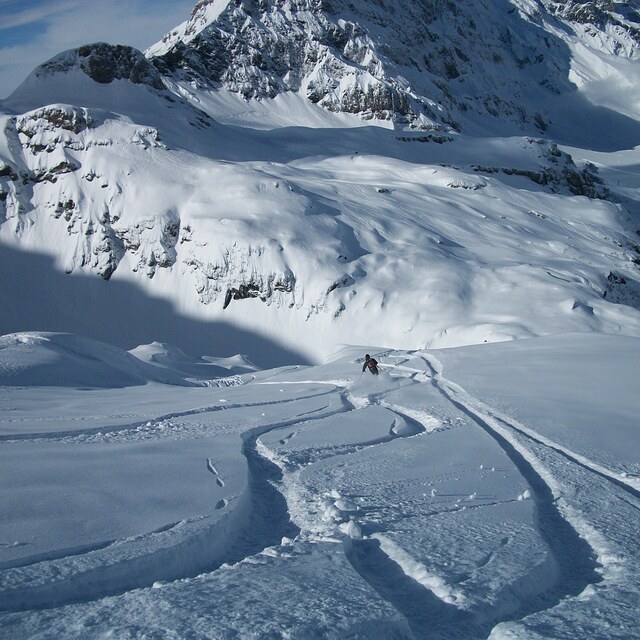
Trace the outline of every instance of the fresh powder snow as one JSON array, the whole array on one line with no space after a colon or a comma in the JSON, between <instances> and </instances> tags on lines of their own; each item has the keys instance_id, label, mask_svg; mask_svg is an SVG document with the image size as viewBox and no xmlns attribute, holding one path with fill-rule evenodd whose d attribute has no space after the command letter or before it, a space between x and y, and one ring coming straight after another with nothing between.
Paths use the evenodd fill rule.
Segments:
<instances>
[{"instance_id":1,"label":"fresh powder snow","mask_svg":"<svg viewBox=\"0 0 640 640\"><path fill-rule=\"evenodd\" d=\"M131 354L68 335L28 333L4 336L0 350L2 418L2 632L4 637L274 637L505 638L574 637L577 632L600 637L634 637L637 619L633 602L639 586L637 396L639 337L578 334L441 350L370 350L380 363L380 376L361 375L362 348L348 348L327 364L246 372L182 387L157 381L169 371L167 363L142 367ZM94 376L81 388L72 374L89 363ZM136 352L172 353L153 344ZM114 376L114 362L130 366Z\"/></svg>"},{"instance_id":2,"label":"fresh powder snow","mask_svg":"<svg viewBox=\"0 0 640 640\"><path fill-rule=\"evenodd\" d=\"M526 640L640 639L640 394L640 131L637 3L507 0L495 3L361 2L206 0L147 52L100 42L62 53L36 69L0 108L0 639L129 639ZM366 352L378 360L379 376L362 371Z\"/></svg>"}]
</instances>

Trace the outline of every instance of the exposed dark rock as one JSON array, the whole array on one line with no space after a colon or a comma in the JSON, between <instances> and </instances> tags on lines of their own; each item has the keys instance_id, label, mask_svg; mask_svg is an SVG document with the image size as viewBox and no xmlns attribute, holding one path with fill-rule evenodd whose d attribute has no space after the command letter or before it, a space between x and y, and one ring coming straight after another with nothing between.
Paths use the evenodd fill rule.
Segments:
<instances>
[{"instance_id":1,"label":"exposed dark rock","mask_svg":"<svg viewBox=\"0 0 640 640\"><path fill-rule=\"evenodd\" d=\"M234 287L227 288L223 305L223 309L227 308L232 300L239 300L251 298L260 298L263 302L267 302L272 295L274 291L289 293L293 291L295 280L292 273L287 273L279 275L271 274L265 278L259 277L257 280L241 283Z\"/></svg>"},{"instance_id":2,"label":"exposed dark rock","mask_svg":"<svg viewBox=\"0 0 640 640\"><path fill-rule=\"evenodd\" d=\"M334 282L327 290L327 295L336 289L344 287L349 286L355 283L355 279L351 276L346 274Z\"/></svg>"},{"instance_id":3,"label":"exposed dark rock","mask_svg":"<svg viewBox=\"0 0 640 640\"><path fill-rule=\"evenodd\" d=\"M580 167L576 165L570 155L559 150L556 144L550 144L543 140L535 140L529 139L529 143L541 146L541 159L549 161L551 166L542 166L538 169L525 169L509 167L490 167L479 165L471 165L474 171L487 174L500 173L525 177L539 185L548 187L551 192L557 192L564 188L574 195L587 197L591 199L612 199L611 193L597 173L597 167L589 162Z\"/></svg>"},{"instance_id":4,"label":"exposed dark rock","mask_svg":"<svg viewBox=\"0 0 640 640\"><path fill-rule=\"evenodd\" d=\"M396 136L397 140L405 142L417 142L426 143L431 142L439 144L443 144L448 142L452 142L454 139L453 137L445 135L422 135L418 136Z\"/></svg>"},{"instance_id":5,"label":"exposed dark rock","mask_svg":"<svg viewBox=\"0 0 640 640\"><path fill-rule=\"evenodd\" d=\"M607 282L603 294L603 298L610 302L620 304L631 306L640 310L640 282L636 280L628 275L624 275L614 272L610 272L607 278Z\"/></svg>"},{"instance_id":6,"label":"exposed dark rock","mask_svg":"<svg viewBox=\"0 0 640 640\"><path fill-rule=\"evenodd\" d=\"M297 91L304 86L308 99L331 111L353 113L363 117L396 120L405 123L415 122L422 114L435 117L427 102L411 95L383 70L383 66L366 31L351 21L334 19L326 3L315 0L241 0L228 6L213 24L202 27L199 21L204 19L204 11L209 3L198 3L193 12L191 22L187 28L188 42L177 40L162 54L152 59L159 71L207 87L222 86L247 98L271 98L284 91Z\"/></svg>"},{"instance_id":7,"label":"exposed dark rock","mask_svg":"<svg viewBox=\"0 0 640 640\"><path fill-rule=\"evenodd\" d=\"M0 162L0 177L8 177L11 181L15 181L18 179L18 175L16 171L8 164L3 163L5 162Z\"/></svg>"},{"instance_id":8,"label":"exposed dark rock","mask_svg":"<svg viewBox=\"0 0 640 640\"><path fill-rule=\"evenodd\" d=\"M38 73L43 74L50 72L65 72L77 67L97 83L108 84L115 80L128 80L135 84L143 84L158 90L164 90L164 84L158 71L144 56L140 51L129 46L113 45L106 43L94 43L68 51L56 57L39 67Z\"/></svg>"},{"instance_id":9,"label":"exposed dark rock","mask_svg":"<svg viewBox=\"0 0 640 640\"><path fill-rule=\"evenodd\" d=\"M62 161L50 169L34 172L29 176L29 181L36 183L47 182L55 183L60 175L73 172L79 169L78 165L71 161Z\"/></svg>"},{"instance_id":10,"label":"exposed dark rock","mask_svg":"<svg viewBox=\"0 0 640 640\"><path fill-rule=\"evenodd\" d=\"M57 203L54 215L57 218L61 217L64 213L65 220L69 221L72 213L76 210L76 202L72 199L67 199L66 201Z\"/></svg>"},{"instance_id":11,"label":"exposed dark rock","mask_svg":"<svg viewBox=\"0 0 640 640\"><path fill-rule=\"evenodd\" d=\"M260 294L260 288L254 284L250 283L248 284L242 284L235 288L231 288L227 290L223 306L223 310L227 308L232 300L238 300L250 298L257 298Z\"/></svg>"}]
</instances>

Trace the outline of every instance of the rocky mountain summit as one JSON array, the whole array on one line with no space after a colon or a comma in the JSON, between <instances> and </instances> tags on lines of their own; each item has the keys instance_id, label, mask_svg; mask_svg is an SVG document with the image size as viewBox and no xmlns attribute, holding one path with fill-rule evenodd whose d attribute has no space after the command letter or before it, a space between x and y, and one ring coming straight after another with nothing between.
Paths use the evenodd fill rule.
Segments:
<instances>
[{"instance_id":1,"label":"rocky mountain summit","mask_svg":"<svg viewBox=\"0 0 640 640\"><path fill-rule=\"evenodd\" d=\"M196 5L189 20L148 51L149 57L162 74L204 89L224 88L248 98L270 98L287 91L297 92L326 109L418 128L460 128L462 122L475 115L488 116L546 130L545 97L572 91L565 37L600 38L617 55L635 57L639 25L637 1L629 3L593 2L486 2L478 0L462 3L434 0L408 3L388 0L372 3L341 3L328 0L203 0Z\"/></svg>"},{"instance_id":2,"label":"rocky mountain summit","mask_svg":"<svg viewBox=\"0 0 640 640\"><path fill-rule=\"evenodd\" d=\"M106 43L96 43L62 53L40 66L35 72L36 76L44 76L58 72L63 73L74 68L78 68L97 83L106 84L119 79L128 80L135 84L143 84L157 90L164 90L165 86L156 68L137 50L131 47L118 45L114 46Z\"/></svg>"}]
</instances>

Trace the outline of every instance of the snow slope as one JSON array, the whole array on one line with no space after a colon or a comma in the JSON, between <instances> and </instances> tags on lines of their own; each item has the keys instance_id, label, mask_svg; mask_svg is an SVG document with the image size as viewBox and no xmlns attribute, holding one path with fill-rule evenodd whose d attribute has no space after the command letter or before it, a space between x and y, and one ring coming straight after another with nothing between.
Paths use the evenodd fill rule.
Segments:
<instances>
[{"instance_id":1,"label":"snow slope","mask_svg":"<svg viewBox=\"0 0 640 640\"><path fill-rule=\"evenodd\" d=\"M639 460L640 288L640 118L637 101L637 0L628 3L508 0L492 3L378 2L203 0L188 19L146 54L101 42L61 54L38 68L0 108L0 455L0 638L326 639L511 640L640 638ZM365 351L380 361L380 376L361 372Z\"/></svg>"},{"instance_id":2,"label":"snow slope","mask_svg":"<svg viewBox=\"0 0 640 640\"><path fill-rule=\"evenodd\" d=\"M231 325L319 361L338 343L391 344L404 348L484 342L570 331L638 332L637 273L638 248L629 211L622 203L596 198L607 193L589 166L580 167L550 142L524 138L478 140L462 136L442 142L409 138L379 129L320 130L290 129L252 133L253 145L246 147L248 132L218 125L197 136L199 145L212 141L209 159L179 146L170 132L128 122L118 115L58 105L6 120L6 149L23 144L20 163L7 170L7 191L0 240L10 246L54 257L58 268L70 274L64 286L72 291L87 288L81 274L94 273L109 281L101 295L116 296L120 290L140 291L171 304L174 332L145 335L116 316L121 305L89 305L73 321L86 323L75 330L128 348L155 340L176 344L190 354L215 353L224 356L246 351L240 342L230 345L211 334L194 345L179 342L192 333L183 329L190 318ZM3 286L9 304L2 320L3 331L69 329L53 323L68 314L68 302L12 258L8 265L12 277ZM29 289L43 310L26 313L12 290ZM623 308L603 298L609 286L631 291Z\"/></svg>"},{"instance_id":3,"label":"snow slope","mask_svg":"<svg viewBox=\"0 0 640 640\"><path fill-rule=\"evenodd\" d=\"M101 43L62 53L36 70L4 104L0 122L0 257L8 275L0 288L6 309L0 318L2 333L31 330L74 331L127 349L156 341L175 345L195 358L206 352L225 357L245 352L245 338L262 348L248 357L260 366L321 361L341 343L390 345L408 349L469 344L578 331L639 335L640 188L637 167L640 127L633 90L637 56L632 10L601 7L584 12L552 3L478 3L456 10L450 6L353 5L342 17L338 7L282 3L198 3L191 19L146 54ZM365 70L356 53L368 52L382 65L379 80L384 86L423 79L423 99L443 72L431 55L430 71L404 70L399 61L416 52L420 39L394 38L412 15L423 40L449 17L452 21L437 39L469 59L447 83L464 127L426 130L348 110L327 109L293 88L245 99L232 82L206 82L188 77L196 59L229 39L238 45L224 60L236 81L246 71L249 84L280 68L250 64L243 57L264 35L265 49L299 47L306 57L317 47L347 64L346 78ZM544 133L529 119L515 126L512 117L522 103L532 112L539 93L553 114ZM492 117L482 97L490 88L511 92ZM531 88L541 73L560 83L559 94ZM165 58L175 47L184 55L175 70ZM477 37L460 39L471 26L475 10ZM291 71L312 60L291 55ZM300 30L305 24L314 26L306 45ZM480 65L493 52L505 62ZM29 290L33 305L19 292ZM89 296L98 303L81 304Z\"/></svg>"},{"instance_id":4,"label":"snow slope","mask_svg":"<svg viewBox=\"0 0 640 640\"><path fill-rule=\"evenodd\" d=\"M361 638L631 638L638 637L638 509L640 498L637 379L640 348L638 338L575 334L435 351L368 350L380 361L381 376L361 375L362 349L347 348L326 365L268 370L220 381L218 387L183 388L157 384L86 390L49 386L0 387L2 480L0 540L0 637ZM29 353L13 351L14 366L29 360Z\"/></svg>"}]
</instances>

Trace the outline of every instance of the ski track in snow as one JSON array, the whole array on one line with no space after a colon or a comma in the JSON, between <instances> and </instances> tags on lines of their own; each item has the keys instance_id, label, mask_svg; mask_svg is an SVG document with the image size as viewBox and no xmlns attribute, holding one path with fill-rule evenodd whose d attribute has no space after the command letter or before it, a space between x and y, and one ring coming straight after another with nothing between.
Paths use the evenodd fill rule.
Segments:
<instances>
[{"instance_id":1,"label":"ski track in snow","mask_svg":"<svg viewBox=\"0 0 640 640\"><path fill-rule=\"evenodd\" d=\"M329 395L331 391L288 399L276 400L269 402L212 405L178 412L174 412L126 424L65 431L5 435L0 437L0 442L15 444L23 442L35 443L42 442L60 442L66 444L96 442L131 442L149 439L191 437L200 433L206 433L206 424L199 427L192 425L185 425L175 422L181 418L203 415L221 411L287 404L323 395Z\"/></svg>"},{"instance_id":2,"label":"ski track in snow","mask_svg":"<svg viewBox=\"0 0 640 640\"><path fill-rule=\"evenodd\" d=\"M346 381L263 382L259 384L328 384L327 392L269 402L212 405L125 425L75 431L2 437L4 444L45 441L84 442L109 438L134 442L144 431L144 437L162 438L181 428L170 421L185 417L231 409L285 404L309 397L338 396L341 405L332 408L331 402L319 409L271 424L256 427L242 434L242 452L247 461L249 476L247 492L239 499L244 502L212 526L203 525L197 532L178 542L137 557L117 559L117 541L75 550L60 557L39 558L33 565L14 564L9 570L42 570L51 577L47 583L0 592L0 610L15 611L52 608L75 602L87 602L107 596L216 570L220 565L237 563L271 546L279 546L283 540L318 534L302 531L291 519L286 484L295 483L298 472L310 463L384 445L400 437L427 437L433 430L445 428L432 417L388 401L385 392L364 397L351 395ZM602 551L602 542L575 510L562 505L562 487L523 441L542 446L625 491L632 506L639 509L637 481L625 478L548 439L470 396L459 386L444 377L441 363L431 353L411 351L403 361L388 367L414 384L431 383L446 399L493 438L506 453L532 489L538 529L550 549L550 561L557 566L557 581L551 585L546 583L516 611L499 600L477 611L467 607L463 593L414 559L384 535L361 536L356 519L324 538L343 545L344 551L355 571L404 616L417 639L468 639L486 637L495 625L553 607L564 599L581 593L587 586L606 579L609 567ZM395 421L388 435L368 442L316 447L284 458L258 441L261 436L271 432L284 431L278 444L285 445L307 427L332 416L353 412L376 405L393 413L409 428L401 434L395 432L399 421ZM206 457L206 467L222 490L226 485L214 460ZM79 574L65 564L79 555L85 557L86 565ZM174 523L142 537L167 535L186 523ZM419 356L425 363L425 370L408 367L404 363ZM103 551L116 551L116 561L103 566ZM215 504L215 510L225 509L230 501L224 497ZM317 501L320 496L304 496L308 501ZM469 508L491 507L491 502ZM168 432L156 427L163 422ZM491 560L491 555L484 560L485 567Z\"/></svg>"},{"instance_id":3,"label":"ski track in snow","mask_svg":"<svg viewBox=\"0 0 640 640\"><path fill-rule=\"evenodd\" d=\"M573 463L580 466L597 475L602 477L640 501L640 478L632 478L614 471L543 436L503 413L470 396L463 388L442 376L442 364L433 356L424 356L433 373L433 381L443 394L453 402L464 407L467 413L472 414L495 434L499 434L511 443L517 449L519 445L517 440L510 437L509 431L525 437L529 441L545 447L554 451ZM635 502L634 506L640 509L640 502ZM543 468L542 473L548 474Z\"/></svg>"},{"instance_id":4,"label":"ski track in snow","mask_svg":"<svg viewBox=\"0 0 640 640\"><path fill-rule=\"evenodd\" d=\"M477 611L465 609L464 596L436 575L431 575L428 570L391 541L377 534L365 538L350 534L347 526L343 544L348 558L356 571L383 597L404 615L417 639L456 638L461 640L486 637L499 622L521 619L528 615L554 607L568 597L577 596L590 585L602 581L607 575L607 557L595 549L602 549L602 542L598 534L572 508L560 508L562 489L532 452L509 434L509 428L519 432L561 454L569 461L606 478L636 497L637 491L632 485L601 466L558 445L502 414L497 418L497 413L466 393L461 387L443 377L441 363L432 355L415 353L425 361L425 371L405 366L402 362L390 368L402 373L415 382L431 382L445 398L493 438L513 462L533 491L538 529L551 554L545 563L554 565L557 576L553 584L543 583L538 590L516 609L500 600ZM365 398L352 396L348 391L343 391L344 401L354 411L375 404L387 408L416 428L411 437L428 433L438 427L428 420L421 422L419 414L385 401L384 394L371 394ZM388 438L349 448L335 447L331 451L314 449L312 458L293 460L272 455L285 474L294 477L296 468L330 456L343 456L367 446L380 446L394 438L391 432ZM292 432L279 442L284 444L297 434ZM484 562L485 567L491 560L490 556ZM485 503L477 508L492 506Z\"/></svg>"},{"instance_id":5,"label":"ski track in snow","mask_svg":"<svg viewBox=\"0 0 640 640\"><path fill-rule=\"evenodd\" d=\"M112 541L81 549L69 550L36 558L30 563L20 562L7 564L0 593L0 611L17 611L47 609L73 603L83 603L145 587L150 587L155 583L194 577L204 572L212 571L224 564L234 564L270 546L280 544L283 537L296 537L296 528L289 520L285 500L273 485L281 473L275 465L256 452L256 440L262 434L279 429L288 429L310 418L297 417L255 428L242 434L242 452L247 461L249 478L247 492L239 499L245 503L239 506L231 517L225 517L211 525L204 523L195 532L173 545L171 541L157 540L158 550L130 558L126 553L120 558L117 550L123 541ZM329 394L332 390L307 396L269 402L216 405L168 415L159 419L164 421L178 417L209 413L226 409L271 406ZM65 434L34 434L33 438L8 439L4 442L19 443L56 440L66 444L83 442L108 428ZM134 442L140 423L112 428L119 441ZM24 582L25 574L31 569L36 583L42 575L50 579L43 584L11 588L11 581ZM189 523L180 522L134 538L153 542L153 537ZM222 489L225 485L212 460L207 458L207 470L215 476L216 484ZM330 410L327 405L317 411L318 418L331 416L344 409ZM216 502L215 509L219 510L227 506L228 500L224 498ZM77 556L82 556L81 572L77 572ZM110 557L102 556L101 551L110 552Z\"/></svg>"}]
</instances>

